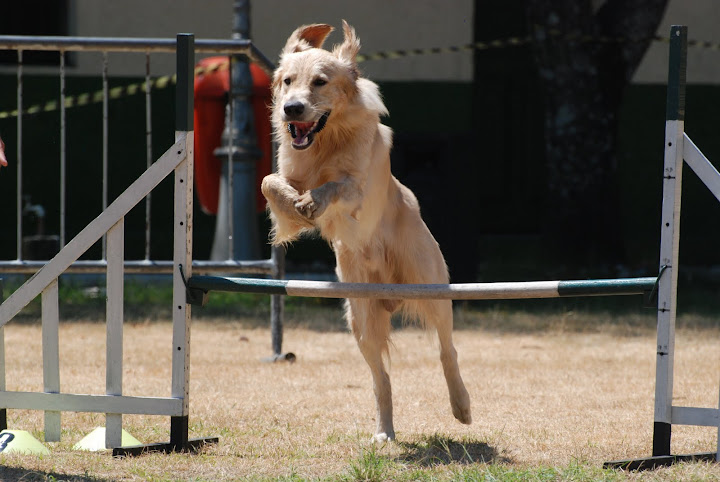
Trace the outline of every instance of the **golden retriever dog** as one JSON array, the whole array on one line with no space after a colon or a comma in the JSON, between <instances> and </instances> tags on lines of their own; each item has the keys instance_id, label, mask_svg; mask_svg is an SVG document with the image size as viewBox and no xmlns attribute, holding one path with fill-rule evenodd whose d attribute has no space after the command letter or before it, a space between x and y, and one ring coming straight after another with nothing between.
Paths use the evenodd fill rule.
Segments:
<instances>
[{"instance_id":1,"label":"golden retriever dog","mask_svg":"<svg viewBox=\"0 0 720 482\"><path fill-rule=\"evenodd\" d=\"M353 28L343 21L344 41L330 51L320 48L333 27L323 24L301 26L288 38L273 78L273 127L278 144L278 172L263 178L262 191L267 200L273 225L272 241L275 245L290 243L305 232L316 230L330 243L336 257L338 279L343 282L388 283L448 283L447 267L438 245L422 219L416 196L392 175L390 165L392 130L380 123L380 116L388 114L376 84L360 76L356 59L360 44ZM395 439L390 378L386 370L392 314L399 311L438 332L440 354L453 414L462 423L471 424L470 399L460 374L452 338L453 315L451 301L426 300L366 299L354 298L346 301L346 319L372 374L377 411L377 426L373 441L380 442Z\"/></svg>"}]
</instances>

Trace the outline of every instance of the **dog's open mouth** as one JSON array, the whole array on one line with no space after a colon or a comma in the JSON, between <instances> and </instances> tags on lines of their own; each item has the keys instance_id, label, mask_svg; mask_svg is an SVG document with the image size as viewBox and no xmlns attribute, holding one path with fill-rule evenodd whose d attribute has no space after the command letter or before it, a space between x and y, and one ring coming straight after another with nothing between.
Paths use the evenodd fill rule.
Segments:
<instances>
[{"instance_id":1,"label":"dog's open mouth","mask_svg":"<svg viewBox=\"0 0 720 482\"><path fill-rule=\"evenodd\" d=\"M293 121L288 123L288 131L293 139L291 144L294 149L301 150L308 148L313 142L315 134L318 133L325 127L330 111L323 114L316 122L297 122Z\"/></svg>"}]
</instances>

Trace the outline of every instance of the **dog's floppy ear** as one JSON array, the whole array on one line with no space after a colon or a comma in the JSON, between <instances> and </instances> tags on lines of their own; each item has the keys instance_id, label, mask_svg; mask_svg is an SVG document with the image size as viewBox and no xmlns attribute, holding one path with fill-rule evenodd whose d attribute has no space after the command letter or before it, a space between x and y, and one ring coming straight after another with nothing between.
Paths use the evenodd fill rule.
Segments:
<instances>
[{"instance_id":1,"label":"dog's floppy ear","mask_svg":"<svg viewBox=\"0 0 720 482\"><path fill-rule=\"evenodd\" d=\"M360 48L360 42L355 32L355 29L348 24L347 21L343 20L343 25L344 39L343 43L334 47L333 52L341 59L351 63L354 75L356 79L358 75L356 58Z\"/></svg>"},{"instance_id":2,"label":"dog's floppy ear","mask_svg":"<svg viewBox=\"0 0 720 482\"><path fill-rule=\"evenodd\" d=\"M333 30L332 26L325 24L313 24L302 26L296 29L288 39L282 53L285 54L303 51L312 48L320 48L329 34Z\"/></svg>"}]
</instances>

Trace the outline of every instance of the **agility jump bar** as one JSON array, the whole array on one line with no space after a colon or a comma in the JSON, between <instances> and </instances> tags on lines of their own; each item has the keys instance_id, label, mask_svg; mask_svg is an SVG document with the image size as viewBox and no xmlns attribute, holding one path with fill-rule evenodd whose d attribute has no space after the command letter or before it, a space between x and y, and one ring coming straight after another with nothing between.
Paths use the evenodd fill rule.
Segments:
<instances>
[{"instance_id":1,"label":"agility jump bar","mask_svg":"<svg viewBox=\"0 0 720 482\"><path fill-rule=\"evenodd\" d=\"M336 298L409 299L493 300L501 299L521 299L651 294L655 289L657 277L559 281L502 282L451 284L386 284L352 283L297 280L284 280L224 277L216 276L191 276L188 281L189 299L198 300L201 291L203 295L203 305L209 291L256 293L305 297Z\"/></svg>"}]
</instances>

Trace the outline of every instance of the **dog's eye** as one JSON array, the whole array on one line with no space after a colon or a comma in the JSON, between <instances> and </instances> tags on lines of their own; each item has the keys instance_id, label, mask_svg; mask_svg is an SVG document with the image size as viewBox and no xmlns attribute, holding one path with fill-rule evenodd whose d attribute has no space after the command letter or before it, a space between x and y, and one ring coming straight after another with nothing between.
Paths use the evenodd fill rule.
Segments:
<instances>
[{"instance_id":1,"label":"dog's eye","mask_svg":"<svg viewBox=\"0 0 720 482\"><path fill-rule=\"evenodd\" d=\"M289 85L291 84L291 80L288 76L288 78L285 78L284 81L285 85Z\"/></svg>"},{"instance_id":2,"label":"dog's eye","mask_svg":"<svg viewBox=\"0 0 720 482\"><path fill-rule=\"evenodd\" d=\"M319 87L323 86L327 84L327 81L321 78L317 78L313 81L313 85Z\"/></svg>"}]
</instances>

